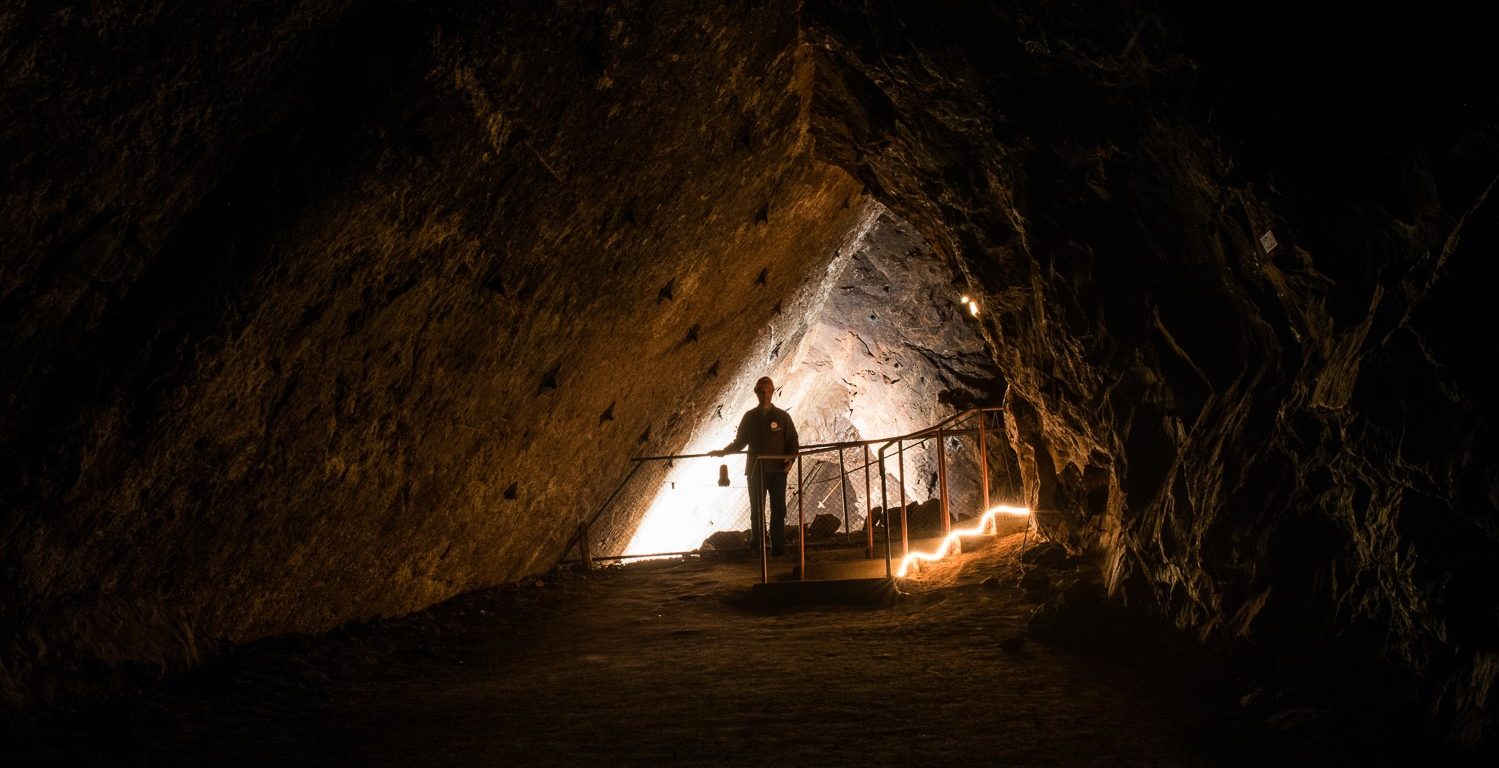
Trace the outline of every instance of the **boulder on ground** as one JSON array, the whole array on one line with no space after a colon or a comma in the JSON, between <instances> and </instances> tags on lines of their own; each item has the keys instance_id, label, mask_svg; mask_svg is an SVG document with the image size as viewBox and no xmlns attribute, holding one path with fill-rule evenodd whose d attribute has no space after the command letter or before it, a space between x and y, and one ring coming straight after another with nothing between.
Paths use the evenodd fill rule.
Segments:
<instances>
[{"instance_id":1,"label":"boulder on ground","mask_svg":"<svg viewBox=\"0 0 1499 768\"><path fill-rule=\"evenodd\" d=\"M943 528L941 513L941 499L929 499L928 501L907 505L907 519L908 529L911 535L918 538L941 535Z\"/></svg>"},{"instance_id":2,"label":"boulder on ground","mask_svg":"<svg viewBox=\"0 0 1499 768\"><path fill-rule=\"evenodd\" d=\"M817 515L808 525L808 540L813 541L829 539L835 536L842 526L842 519L830 513L823 513Z\"/></svg>"},{"instance_id":3,"label":"boulder on ground","mask_svg":"<svg viewBox=\"0 0 1499 768\"><path fill-rule=\"evenodd\" d=\"M912 538L923 538L942 535L944 529L942 524L940 499L934 498L923 502L911 503L906 506L906 521L908 533ZM898 530L900 525L900 507L892 506L890 510L890 523L893 529ZM884 522L881 507L875 507L870 513L877 529L882 527Z\"/></svg>"},{"instance_id":4,"label":"boulder on ground","mask_svg":"<svg viewBox=\"0 0 1499 768\"><path fill-rule=\"evenodd\" d=\"M1062 545L1054 542L1043 541L1027 549L1020 554L1021 562L1030 565L1036 565L1046 568L1053 568L1061 565L1068 560L1068 553Z\"/></svg>"},{"instance_id":5,"label":"boulder on ground","mask_svg":"<svg viewBox=\"0 0 1499 768\"><path fill-rule=\"evenodd\" d=\"M1051 580L1048 569L1040 567L1032 567L1026 570L1020 581L1020 585L1027 599L1035 601L1041 601L1054 592L1054 587Z\"/></svg>"},{"instance_id":6,"label":"boulder on ground","mask_svg":"<svg viewBox=\"0 0 1499 768\"><path fill-rule=\"evenodd\" d=\"M702 542L701 549L706 550L716 550L720 551L738 549L744 549L748 544L748 531L733 531L725 530L713 533Z\"/></svg>"}]
</instances>

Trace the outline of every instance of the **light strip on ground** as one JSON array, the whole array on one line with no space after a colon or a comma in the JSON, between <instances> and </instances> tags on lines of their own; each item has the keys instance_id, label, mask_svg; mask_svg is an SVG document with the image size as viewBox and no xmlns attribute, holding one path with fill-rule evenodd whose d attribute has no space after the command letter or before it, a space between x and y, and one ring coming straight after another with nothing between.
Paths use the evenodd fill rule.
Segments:
<instances>
[{"instance_id":1,"label":"light strip on ground","mask_svg":"<svg viewBox=\"0 0 1499 768\"><path fill-rule=\"evenodd\" d=\"M987 510L979 519L978 523L972 527L954 529L947 535L934 553L918 552L910 552L902 559L897 578L904 578L912 564L918 562L930 562L939 560L946 556L954 543L964 536L980 535L985 531L998 515L1003 514L1008 516L1025 517L1030 515L1031 511L1025 507L998 505Z\"/></svg>"}]
</instances>

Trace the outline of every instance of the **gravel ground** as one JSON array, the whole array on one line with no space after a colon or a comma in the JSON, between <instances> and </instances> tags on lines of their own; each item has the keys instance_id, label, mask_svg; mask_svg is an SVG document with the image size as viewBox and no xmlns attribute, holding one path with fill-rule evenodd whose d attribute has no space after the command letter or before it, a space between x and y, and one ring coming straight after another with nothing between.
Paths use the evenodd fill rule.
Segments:
<instances>
[{"instance_id":1,"label":"gravel ground","mask_svg":"<svg viewBox=\"0 0 1499 768\"><path fill-rule=\"evenodd\" d=\"M761 605L747 598L759 564L664 561L545 579L467 595L417 615L350 628L322 637L281 638L238 649L166 685L9 727L6 764L139 765L409 766L751 765L1244 766L1316 763L1284 740L1269 740L1237 704L1241 692L1186 660L1065 652L1031 641L1014 648L1032 608L1019 591L1018 535L933 566L906 581L894 607L790 609Z\"/></svg>"}]
</instances>

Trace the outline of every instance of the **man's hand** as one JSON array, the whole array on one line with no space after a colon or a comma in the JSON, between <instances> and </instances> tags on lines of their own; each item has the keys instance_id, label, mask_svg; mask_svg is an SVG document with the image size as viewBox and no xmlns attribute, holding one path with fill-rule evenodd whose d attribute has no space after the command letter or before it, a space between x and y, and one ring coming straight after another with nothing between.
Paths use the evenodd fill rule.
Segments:
<instances>
[{"instance_id":1,"label":"man's hand","mask_svg":"<svg viewBox=\"0 0 1499 768\"><path fill-rule=\"evenodd\" d=\"M721 449L716 449L709 452L709 456L720 457L724 456L726 452Z\"/></svg>"}]
</instances>

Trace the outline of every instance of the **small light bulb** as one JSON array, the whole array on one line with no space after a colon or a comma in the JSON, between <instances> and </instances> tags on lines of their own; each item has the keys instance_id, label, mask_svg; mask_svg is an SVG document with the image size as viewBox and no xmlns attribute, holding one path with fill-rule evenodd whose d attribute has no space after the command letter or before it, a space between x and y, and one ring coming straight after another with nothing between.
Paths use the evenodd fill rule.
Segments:
<instances>
[{"instance_id":1,"label":"small light bulb","mask_svg":"<svg viewBox=\"0 0 1499 768\"><path fill-rule=\"evenodd\" d=\"M970 297L966 294L961 296L960 303L966 306L972 301Z\"/></svg>"}]
</instances>

